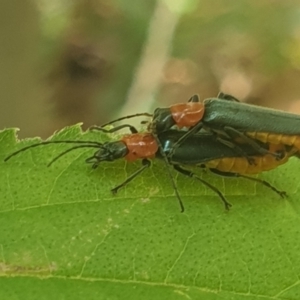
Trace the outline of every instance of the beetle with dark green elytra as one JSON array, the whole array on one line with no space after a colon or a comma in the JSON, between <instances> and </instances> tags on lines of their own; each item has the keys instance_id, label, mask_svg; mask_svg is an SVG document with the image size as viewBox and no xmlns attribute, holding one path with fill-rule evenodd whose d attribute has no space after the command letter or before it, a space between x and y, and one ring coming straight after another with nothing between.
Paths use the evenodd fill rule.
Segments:
<instances>
[{"instance_id":1,"label":"beetle with dark green elytra","mask_svg":"<svg viewBox=\"0 0 300 300\"><path fill-rule=\"evenodd\" d=\"M172 157L174 149L188 137L204 129L215 134L219 142L234 149L238 155L243 153L240 147L240 143L247 143L259 153L264 154L270 153L270 151L259 145L258 141L265 143L280 144L294 147L300 151L300 115L293 114L278 110L242 103L232 96L220 92L217 98L210 98L206 99L202 102L199 101L199 97L195 95L186 103L181 103L173 105L167 108L157 108L152 115L147 113L132 115L120 118L107 123L100 127L96 126L92 128L107 132L113 132L125 127L130 127L130 125L122 125L109 130L103 129L103 126L125 119L140 116L152 116L148 130L155 135L168 130L176 126L180 129L183 127L189 128L176 143L168 156ZM277 152L272 154L280 159Z\"/></svg>"}]
</instances>

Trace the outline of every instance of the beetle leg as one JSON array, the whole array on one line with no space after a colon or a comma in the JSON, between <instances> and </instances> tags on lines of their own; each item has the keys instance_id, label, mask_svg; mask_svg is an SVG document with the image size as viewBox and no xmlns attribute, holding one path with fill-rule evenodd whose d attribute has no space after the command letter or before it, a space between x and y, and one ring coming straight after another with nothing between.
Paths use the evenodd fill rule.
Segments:
<instances>
[{"instance_id":1,"label":"beetle leg","mask_svg":"<svg viewBox=\"0 0 300 300\"><path fill-rule=\"evenodd\" d=\"M147 159L143 159L142 162L142 167L129 176L126 180L117 186L115 187L111 190L113 194L116 194L120 188L124 187L126 185L130 182L147 168L151 166L151 161Z\"/></svg>"},{"instance_id":2,"label":"beetle leg","mask_svg":"<svg viewBox=\"0 0 300 300\"><path fill-rule=\"evenodd\" d=\"M202 122L199 122L199 123L189 129L182 137L178 139L176 143L175 143L170 151L167 156L170 160L171 159L177 147L183 143L188 137L200 131L200 130L203 126Z\"/></svg>"},{"instance_id":3,"label":"beetle leg","mask_svg":"<svg viewBox=\"0 0 300 300\"><path fill-rule=\"evenodd\" d=\"M259 154L264 154L262 155L268 154L272 155L279 159L281 158L282 154L275 152L270 151L267 149L261 146L258 141L256 141L250 138L243 133L239 131L234 128L227 126L225 126L224 129L225 132L233 139L239 138L245 143L251 146L254 150L258 151Z\"/></svg>"},{"instance_id":4,"label":"beetle leg","mask_svg":"<svg viewBox=\"0 0 300 300\"><path fill-rule=\"evenodd\" d=\"M228 202L224 196L217 188L206 181L197 176L196 174L189 170L185 169L178 165L173 165L174 169L180 173L191 178L193 178L201 182L215 192L220 198L224 204L226 210L229 210L232 205Z\"/></svg>"},{"instance_id":5,"label":"beetle leg","mask_svg":"<svg viewBox=\"0 0 300 300\"><path fill-rule=\"evenodd\" d=\"M224 139L218 136L216 136L216 140L221 143L227 146L232 149L239 155L246 158L249 164L251 165L255 165L255 159L247 155L238 145L234 143L229 140Z\"/></svg>"},{"instance_id":6,"label":"beetle leg","mask_svg":"<svg viewBox=\"0 0 300 300\"><path fill-rule=\"evenodd\" d=\"M218 175L225 177L240 177L253 181L260 183L269 188L281 196L282 198L287 197L287 193L285 191L281 191L279 190L268 182L264 180L261 179L248 176L237 173L235 173L223 172L216 169L210 169L210 171Z\"/></svg>"}]
</instances>

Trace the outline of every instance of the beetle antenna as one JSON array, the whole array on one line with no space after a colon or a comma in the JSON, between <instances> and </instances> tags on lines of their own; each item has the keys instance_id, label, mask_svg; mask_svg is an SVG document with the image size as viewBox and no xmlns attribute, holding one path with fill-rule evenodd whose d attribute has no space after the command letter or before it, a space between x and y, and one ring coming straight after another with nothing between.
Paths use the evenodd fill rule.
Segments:
<instances>
[{"instance_id":1,"label":"beetle antenna","mask_svg":"<svg viewBox=\"0 0 300 300\"><path fill-rule=\"evenodd\" d=\"M99 145L88 144L84 145L80 145L72 147L62 152L55 157L48 163L47 167L49 167L56 161L63 156L72 151L80 148L103 148Z\"/></svg>"},{"instance_id":2,"label":"beetle antenna","mask_svg":"<svg viewBox=\"0 0 300 300\"><path fill-rule=\"evenodd\" d=\"M100 126L92 126L88 129L91 130L99 130L99 128L106 127L104 126L110 125L119 121L120 121L131 118L142 116L153 117L153 114L147 113L136 113L138 114L129 115L122 117L119 118L103 124Z\"/></svg>"},{"instance_id":3,"label":"beetle antenna","mask_svg":"<svg viewBox=\"0 0 300 300\"><path fill-rule=\"evenodd\" d=\"M51 144L64 144L62 143L69 144L67 143L74 144L85 144L86 146L89 145L93 145L96 147L100 147L104 144L94 141L79 141L69 140L66 140L62 141L47 141L34 144L24 147L14 152L8 156L4 159L5 163L7 161L14 156L18 155L18 154L27 150L31 148L34 148L40 146Z\"/></svg>"}]
</instances>

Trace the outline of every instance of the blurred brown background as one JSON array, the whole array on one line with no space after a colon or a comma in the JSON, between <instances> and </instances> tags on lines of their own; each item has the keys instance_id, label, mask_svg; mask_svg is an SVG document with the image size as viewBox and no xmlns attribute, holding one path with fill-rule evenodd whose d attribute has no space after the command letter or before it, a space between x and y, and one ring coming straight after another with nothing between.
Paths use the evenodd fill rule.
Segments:
<instances>
[{"instance_id":1,"label":"blurred brown background","mask_svg":"<svg viewBox=\"0 0 300 300\"><path fill-rule=\"evenodd\" d=\"M139 1L135 0L80 0L76 1L58 0L11 0L0 2L0 128L11 127L21 127L20 137L39 136L45 137L67 125L83 122L85 128L94 124L101 124L120 115L144 111L151 112L158 106L166 106L176 102L184 102L196 92L203 98L216 96L219 90L233 95L243 101L300 113L300 1L260 0L215 0L156 0Z\"/></svg>"}]
</instances>

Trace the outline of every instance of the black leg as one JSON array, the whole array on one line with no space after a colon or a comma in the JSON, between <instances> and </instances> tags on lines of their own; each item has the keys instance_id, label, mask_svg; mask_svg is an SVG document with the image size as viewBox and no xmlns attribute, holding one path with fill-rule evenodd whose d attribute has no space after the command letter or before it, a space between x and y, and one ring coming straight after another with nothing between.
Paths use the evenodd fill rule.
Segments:
<instances>
[{"instance_id":1,"label":"black leg","mask_svg":"<svg viewBox=\"0 0 300 300\"><path fill-rule=\"evenodd\" d=\"M243 133L239 131L234 128L227 126L226 127L225 125L224 130L232 139L240 138L242 141L250 146L260 154L264 155L265 154L269 154L274 156L279 159L283 158L282 157L282 153L272 152L267 149L266 149L261 146L254 140L250 138Z\"/></svg>"},{"instance_id":2,"label":"black leg","mask_svg":"<svg viewBox=\"0 0 300 300\"><path fill-rule=\"evenodd\" d=\"M147 168L151 166L151 161L147 159L143 159L142 162L142 167L132 174L123 182L117 186L115 187L111 190L113 194L116 194L120 188L124 187L126 185L130 182Z\"/></svg>"},{"instance_id":3,"label":"black leg","mask_svg":"<svg viewBox=\"0 0 300 300\"><path fill-rule=\"evenodd\" d=\"M162 157L164 160L167 171L172 184L174 190L177 198L179 202L181 210L181 212L184 212L184 206L178 191L176 184L172 175L170 171L170 167L169 167L171 163L170 162L168 158L163 150L163 148L160 141L156 135L155 137L156 141L159 148L160 153Z\"/></svg>"},{"instance_id":4,"label":"black leg","mask_svg":"<svg viewBox=\"0 0 300 300\"><path fill-rule=\"evenodd\" d=\"M170 160L171 159L176 149L177 148L190 136L200 131L203 126L203 124L204 123L200 122L199 123L192 127L180 138L174 144L167 156Z\"/></svg>"},{"instance_id":5,"label":"black leg","mask_svg":"<svg viewBox=\"0 0 300 300\"><path fill-rule=\"evenodd\" d=\"M248 176L236 173L223 172L216 169L210 169L210 171L218 175L225 177L233 177L237 178L239 177L243 178L260 183L269 188L278 194L281 198L287 197L287 193L285 191L281 191L276 188L273 186L268 182L264 180L261 180L261 179Z\"/></svg>"},{"instance_id":6,"label":"black leg","mask_svg":"<svg viewBox=\"0 0 300 300\"><path fill-rule=\"evenodd\" d=\"M191 171L185 169L178 165L173 165L174 169L180 173L191 178L193 178L199 181L208 187L216 193L217 193L220 198L224 204L226 210L229 210L232 205L228 202L220 191L215 187L206 181L200 178L194 173Z\"/></svg>"}]
</instances>

